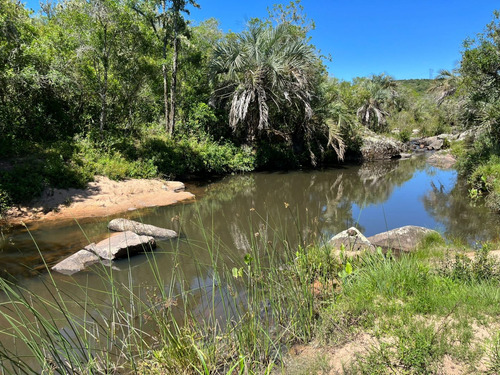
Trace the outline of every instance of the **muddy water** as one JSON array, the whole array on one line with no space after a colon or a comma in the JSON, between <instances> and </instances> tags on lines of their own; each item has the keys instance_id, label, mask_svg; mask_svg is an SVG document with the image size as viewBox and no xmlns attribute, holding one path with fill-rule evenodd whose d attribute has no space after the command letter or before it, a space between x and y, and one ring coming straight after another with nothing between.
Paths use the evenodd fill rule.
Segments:
<instances>
[{"instance_id":1,"label":"muddy water","mask_svg":"<svg viewBox=\"0 0 500 375\"><path fill-rule=\"evenodd\" d=\"M163 269L171 267L168 254L174 247L190 258L209 261L206 250L207 242L215 237L228 258L242 258L258 232L262 232L263 228L290 241L320 241L354 224L367 236L404 225L418 225L438 230L450 239L459 238L471 242L494 239L498 236L500 218L479 204L471 204L467 197L467 193L454 170L441 170L427 165L423 157L409 160L367 164L320 171L307 171L283 173L258 173L227 177L219 181L201 186L188 186L197 196L197 202L144 210L124 215L147 223L180 231L182 238L175 243L159 241L159 252L167 254L159 260ZM33 276L46 269L41 254L49 266L91 242L99 241L108 235L106 224L109 218L35 225L31 228L0 233L0 275L11 275L17 278ZM132 260L130 265L141 275L142 256ZM119 268L128 268L128 264L120 263Z\"/></svg>"},{"instance_id":2,"label":"muddy water","mask_svg":"<svg viewBox=\"0 0 500 375\"><path fill-rule=\"evenodd\" d=\"M11 279L43 300L52 300L55 290L51 283L56 282L59 292L68 297L66 309L77 316L83 314L82 305L90 300L100 305L100 314L106 315L107 306L111 306L110 278L142 298L151 299L160 284L168 296L182 290L205 290L197 296L195 315L204 316L213 286L211 264L223 262L230 268L234 265L241 266L251 246L267 244L279 252L280 244L287 243L293 247L328 240L331 236L348 227L355 225L367 236L404 225L417 225L438 230L449 239L459 238L470 243L498 239L500 217L478 204L470 204L464 184L453 170L441 170L427 165L425 158L350 166L320 171L307 171L283 173L257 173L227 177L219 181L199 186L187 186L198 197L196 202L160 208L154 208L121 215L150 224L177 230L182 236L174 241L159 241L153 262L149 255L139 255L129 260L116 261L111 269L103 269L96 265L71 277L55 274L50 278L46 268L90 243L99 241L108 235L106 227L108 218L44 224L2 232L0 236L0 276ZM0 331L9 324L0 317ZM6 296L0 293L0 303ZM62 324L61 331L69 328Z\"/></svg>"}]
</instances>

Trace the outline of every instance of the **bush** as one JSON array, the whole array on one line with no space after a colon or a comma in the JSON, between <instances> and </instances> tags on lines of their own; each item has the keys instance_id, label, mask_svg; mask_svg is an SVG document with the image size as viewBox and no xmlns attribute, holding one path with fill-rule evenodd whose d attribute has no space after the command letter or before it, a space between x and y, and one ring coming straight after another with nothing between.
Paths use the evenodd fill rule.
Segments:
<instances>
[{"instance_id":1,"label":"bush","mask_svg":"<svg viewBox=\"0 0 500 375\"><path fill-rule=\"evenodd\" d=\"M235 172L244 172L253 170L255 166L255 158L251 149L247 147L243 147L239 148L229 142L220 144L209 139L202 140L192 137L175 140L164 137L149 137L142 141L139 147L138 154L145 158L149 158L160 174L173 178L184 177L196 174L200 176L213 175Z\"/></svg>"}]
</instances>

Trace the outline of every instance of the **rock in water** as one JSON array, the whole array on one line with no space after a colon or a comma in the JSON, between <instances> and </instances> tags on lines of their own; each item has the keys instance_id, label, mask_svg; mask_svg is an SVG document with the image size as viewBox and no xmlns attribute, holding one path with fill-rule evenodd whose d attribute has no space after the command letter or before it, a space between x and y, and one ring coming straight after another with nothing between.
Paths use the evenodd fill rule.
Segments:
<instances>
[{"instance_id":1,"label":"rock in water","mask_svg":"<svg viewBox=\"0 0 500 375\"><path fill-rule=\"evenodd\" d=\"M156 243L153 237L149 236L142 236L130 231L126 231L113 236L112 236L107 239L102 241L97 244L91 244L84 248L84 250L88 250L98 255L101 259L110 260L129 257L141 252L152 250L156 247Z\"/></svg>"},{"instance_id":2,"label":"rock in water","mask_svg":"<svg viewBox=\"0 0 500 375\"><path fill-rule=\"evenodd\" d=\"M431 233L436 233L438 232L422 227L410 225L398 228L372 236L367 239L369 241L375 246L380 247L385 250L389 249L402 252L409 252L415 249L425 236Z\"/></svg>"},{"instance_id":3,"label":"rock in water","mask_svg":"<svg viewBox=\"0 0 500 375\"><path fill-rule=\"evenodd\" d=\"M143 235L166 239L176 238L178 235L175 231L163 228L160 228L155 226L121 218L120 218L109 221L108 228L111 230L120 232L129 231L133 232L139 235Z\"/></svg>"},{"instance_id":4,"label":"rock in water","mask_svg":"<svg viewBox=\"0 0 500 375\"><path fill-rule=\"evenodd\" d=\"M455 157L448 153L435 153L427 159L428 164L429 164L438 168L446 169L450 169L451 168L455 165L457 161Z\"/></svg>"},{"instance_id":5,"label":"rock in water","mask_svg":"<svg viewBox=\"0 0 500 375\"><path fill-rule=\"evenodd\" d=\"M70 275L82 270L91 265L106 260L111 260L129 257L141 252L151 250L156 247L156 243L153 237L149 236L141 236L129 231L127 231L112 236L96 244L93 243L55 265L51 270Z\"/></svg>"},{"instance_id":6,"label":"rock in water","mask_svg":"<svg viewBox=\"0 0 500 375\"><path fill-rule=\"evenodd\" d=\"M60 262L52 268L52 270L67 275L71 275L77 272L81 271L87 267L100 261L100 258L95 253L83 249L72 255Z\"/></svg>"}]
</instances>

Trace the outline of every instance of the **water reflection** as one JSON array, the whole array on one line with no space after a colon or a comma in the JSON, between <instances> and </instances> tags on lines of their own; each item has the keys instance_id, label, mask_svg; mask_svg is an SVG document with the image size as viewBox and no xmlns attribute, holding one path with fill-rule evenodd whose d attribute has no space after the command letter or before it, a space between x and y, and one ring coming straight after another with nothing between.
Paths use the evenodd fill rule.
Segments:
<instances>
[{"instance_id":1,"label":"water reflection","mask_svg":"<svg viewBox=\"0 0 500 375\"><path fill-rule=\"evenodd\" d=\"M253 244L274 244L279 252L279 243L286 241L294 246L327 239L332 235L355 224L366 236L404 225L419 225L439 230L449 237L458 237L474 241L496 238L500 218L480 205L471 205L454 171L444 171L427 165L424 157L407 160L365 164L361 166L349 166L321 171L307 171L284 173L258 173L228 177L203 187L201 197L194 203L145 210L124 215L155 225L179 230L183 236L174 244L183 255L182 266L188 276L194 273L192 258L211 264L208 247L217 248L225 260L236 264ZM37 245L49 266L91 242L99 241L108 235L106 224L109 218L99 220L93 219L78 223L40 224L29 233L26 229L4 234L0 242L0 273L29 276L45 269ZM172 242L159 240L160 265L167 270L171 265ZM137 270L141 270L139 257L130 263ZM119 265L119 269L128 269L129 263Z\"/></svg>"}]
</instances>

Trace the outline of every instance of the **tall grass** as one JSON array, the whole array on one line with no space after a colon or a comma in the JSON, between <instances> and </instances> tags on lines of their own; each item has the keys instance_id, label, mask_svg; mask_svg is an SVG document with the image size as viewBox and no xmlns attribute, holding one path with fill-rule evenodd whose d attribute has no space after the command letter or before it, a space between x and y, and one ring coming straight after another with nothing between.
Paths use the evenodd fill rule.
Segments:
<instances>
[{"instance_id":1,"label":"tall grass","mask_svg":"<svg viewBox=\"0 0 500 375\"><path fill-rule=\"evenodd\" d=\"M304 250L290 248L288 235L267 225L251 231L255 233L249 251L237 258L204 223L199 224L204 237L203 243L191 243L192 249L201 245L209 254L209 261L206 265L179 250L178 242L171 242L172 271L164 272L157 260L161 253L144 248L149 270L156 282L146 287L138 287L130 269L126 281L118 281L112 265L94 267L104 285L98 293L95 285L78 285L82 295L87 296L82 300L65 292L65 285L49 274L44 285L47 292L41 296L15 283L0 279L0 289L5 296L0 306L0 362L3 374L99 374L103 373L186 374L235 374L270 373L275 366L280 366L289 346L297 342L306 342L312 338L316 314ZM194 261L199 283L195 289L191 288L180 264L187 259Z\"/></svg>"},{"instance_id":2,"label":"tall grass","mask_svg":"<svg viewBox=\"0 0 500 375\"><path fill-rule=\"evenodd\" d=\"M309 342L313 337L326 344L341 345L354 339L359 332L366 332L380 340L346 369L346 373L387 373L389 368L403 369L409 373L434 373L445 354L474 364L486 351L474 344L470 319L485 321L500 314L499 263L489 258L487 246L478 251L473 261L458 253L448 254L442 241L428 239L417 253L398 256L379 252L348 258L326 246L305 243L301 236L301 221L290 211L297 227L292 233L285 233L271 226L265 217L258 216L260 224L257 229L249 222L252 237L247 253L237 255L213 233L210 223L199 221L198 226L204 239L198 243L183 238L171 242L167 251L144 249L147 269L154 281L148 285L140 285L130 266L126 277L118 276L112 264L96 266L93 271L99 275L99 285L89 283L70 288L49 273L44 285L46 293L37 293L22 285L0 279L0 293L4 294L0 307L0 374L267 374L281 370L287 372L285 357L291 345ZM488 368L498 369L498 337L488 348ZM195 277L184 274L183 262L194 263ZM200 247L208 254L205 264L193 256ZM170 256L171 270L165 270L161 256ZM186 241L192 251L181 251L180 241ZM293 249L289 243L299 243Z\"/></svg>"}]
</instances>

